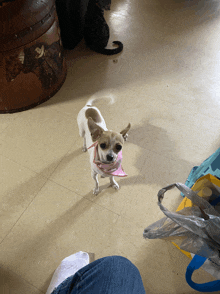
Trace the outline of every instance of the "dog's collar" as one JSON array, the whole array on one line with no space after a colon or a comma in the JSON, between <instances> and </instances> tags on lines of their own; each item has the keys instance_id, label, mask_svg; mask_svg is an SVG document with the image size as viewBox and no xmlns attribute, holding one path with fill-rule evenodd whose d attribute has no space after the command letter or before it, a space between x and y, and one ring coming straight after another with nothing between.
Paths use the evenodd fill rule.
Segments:
<instances>
[{"instance_id":1,"label":"dog's collar","mask_svg":"<svg viewBox=\"0 0 220 294\"><path fill-rule=\"evenodd\" d=\"M101 171L105 174L109 176L109 175L113 176L124 177L128 175L124 172L124 171L121 164L122 162L122 150L119 152L117 157L115 161L112 163L107 164L102 162L98 160L98 142L96 142L87 149L89 149L93 147L95 147L94 153L94 157L93 162L98 168Z\"/></svg>"}]
</instances>

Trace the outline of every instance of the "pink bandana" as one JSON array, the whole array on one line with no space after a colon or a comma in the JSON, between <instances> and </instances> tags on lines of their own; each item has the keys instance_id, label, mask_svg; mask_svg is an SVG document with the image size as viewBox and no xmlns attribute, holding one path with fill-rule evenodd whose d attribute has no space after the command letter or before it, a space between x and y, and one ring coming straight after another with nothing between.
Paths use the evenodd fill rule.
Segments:
<instances>
[{"instance_id":1,"label":"pink bandana","mask_svg":"<svg viewBox=\"0 0 220 294\"><path fill-rule=\"evenodd\" d=\"M118 154L117 159L112 163L107 164L105 163L100 162L97 158L98 148L98 142L96 142L87 149L89 149L93 147L95 147L94 154L94 158L93 163L104 173L108 175L122 177L128 176L127 175L124 171L121 165L122 159L122 149Z\"/></svg>"}]
</instances>

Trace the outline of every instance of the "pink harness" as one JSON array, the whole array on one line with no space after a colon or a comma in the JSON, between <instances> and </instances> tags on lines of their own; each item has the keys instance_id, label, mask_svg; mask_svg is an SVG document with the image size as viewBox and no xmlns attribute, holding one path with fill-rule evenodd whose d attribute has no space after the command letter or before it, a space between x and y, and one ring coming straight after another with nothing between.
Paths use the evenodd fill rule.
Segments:
<instances>
[{"instance_id":1,"label":"pink harness","mask_svg":"<svg viewBox=\"0 0 220 294\"><path fill-rule=\"evenodd\" d=\"M118 155L116 159L113 163L110 163L108 164L100 162L97 158L98 150L98 142L96 142L87 149L89 149L93 147L95 147L94 154L94 158L93 162L98 168L101 171L105 174L109 176L109 175L113 176L124 177L128 175L124 172L124 171L121 165L122 161L122 149L118 154Z\"/></svg>"}]
</instances>

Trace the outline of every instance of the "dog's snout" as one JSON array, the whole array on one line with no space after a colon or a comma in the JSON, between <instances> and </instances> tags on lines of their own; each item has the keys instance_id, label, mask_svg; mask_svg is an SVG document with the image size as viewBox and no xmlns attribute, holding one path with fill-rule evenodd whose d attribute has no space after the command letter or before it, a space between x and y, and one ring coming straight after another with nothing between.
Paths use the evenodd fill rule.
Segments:
<instances>
[{"instance_id":1,"label":"dog's snout","mask_svg":"<svg viewBox=\"0 0 220 294\"><path fill-rule=\"evenodd\" d=\"M114 156L113 158L113 156L108 154L106 157L107 159L107 161L113 161Z\"/></svg>"}]
</instances>

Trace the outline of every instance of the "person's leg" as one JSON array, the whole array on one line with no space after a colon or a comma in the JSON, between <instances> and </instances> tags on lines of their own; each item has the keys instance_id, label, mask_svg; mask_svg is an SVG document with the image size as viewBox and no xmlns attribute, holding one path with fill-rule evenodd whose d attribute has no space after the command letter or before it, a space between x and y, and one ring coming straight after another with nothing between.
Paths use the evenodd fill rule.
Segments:
<instances>
[{"instance_id":1,"label":"person's leg","mask_svg":"<svg viewBox=\"0 0 220 294\"><path fill-rule=\"evenodd\" d=\"M46 294L51 294L53 290L69 277L72 276L79 270L85 266L88 265L92 256L85 252L81 251L67 257L63 260L62 261L54 273L52 279L48 288Z\"/></svg>"},{"instance_id":2,"label":"person's leg","mask_svg":"<svg viewBox=\"0 0 220 294\"><path fill-rule=\"evenodd\" d=\"M127 259L123 257L119 256L111 256L109 257L105 257L95 261L82 268L74 275L68 278L55 289L51 294L145 294L143 283L139 272L137 268Z\"/></svg>"}]
</instances>

